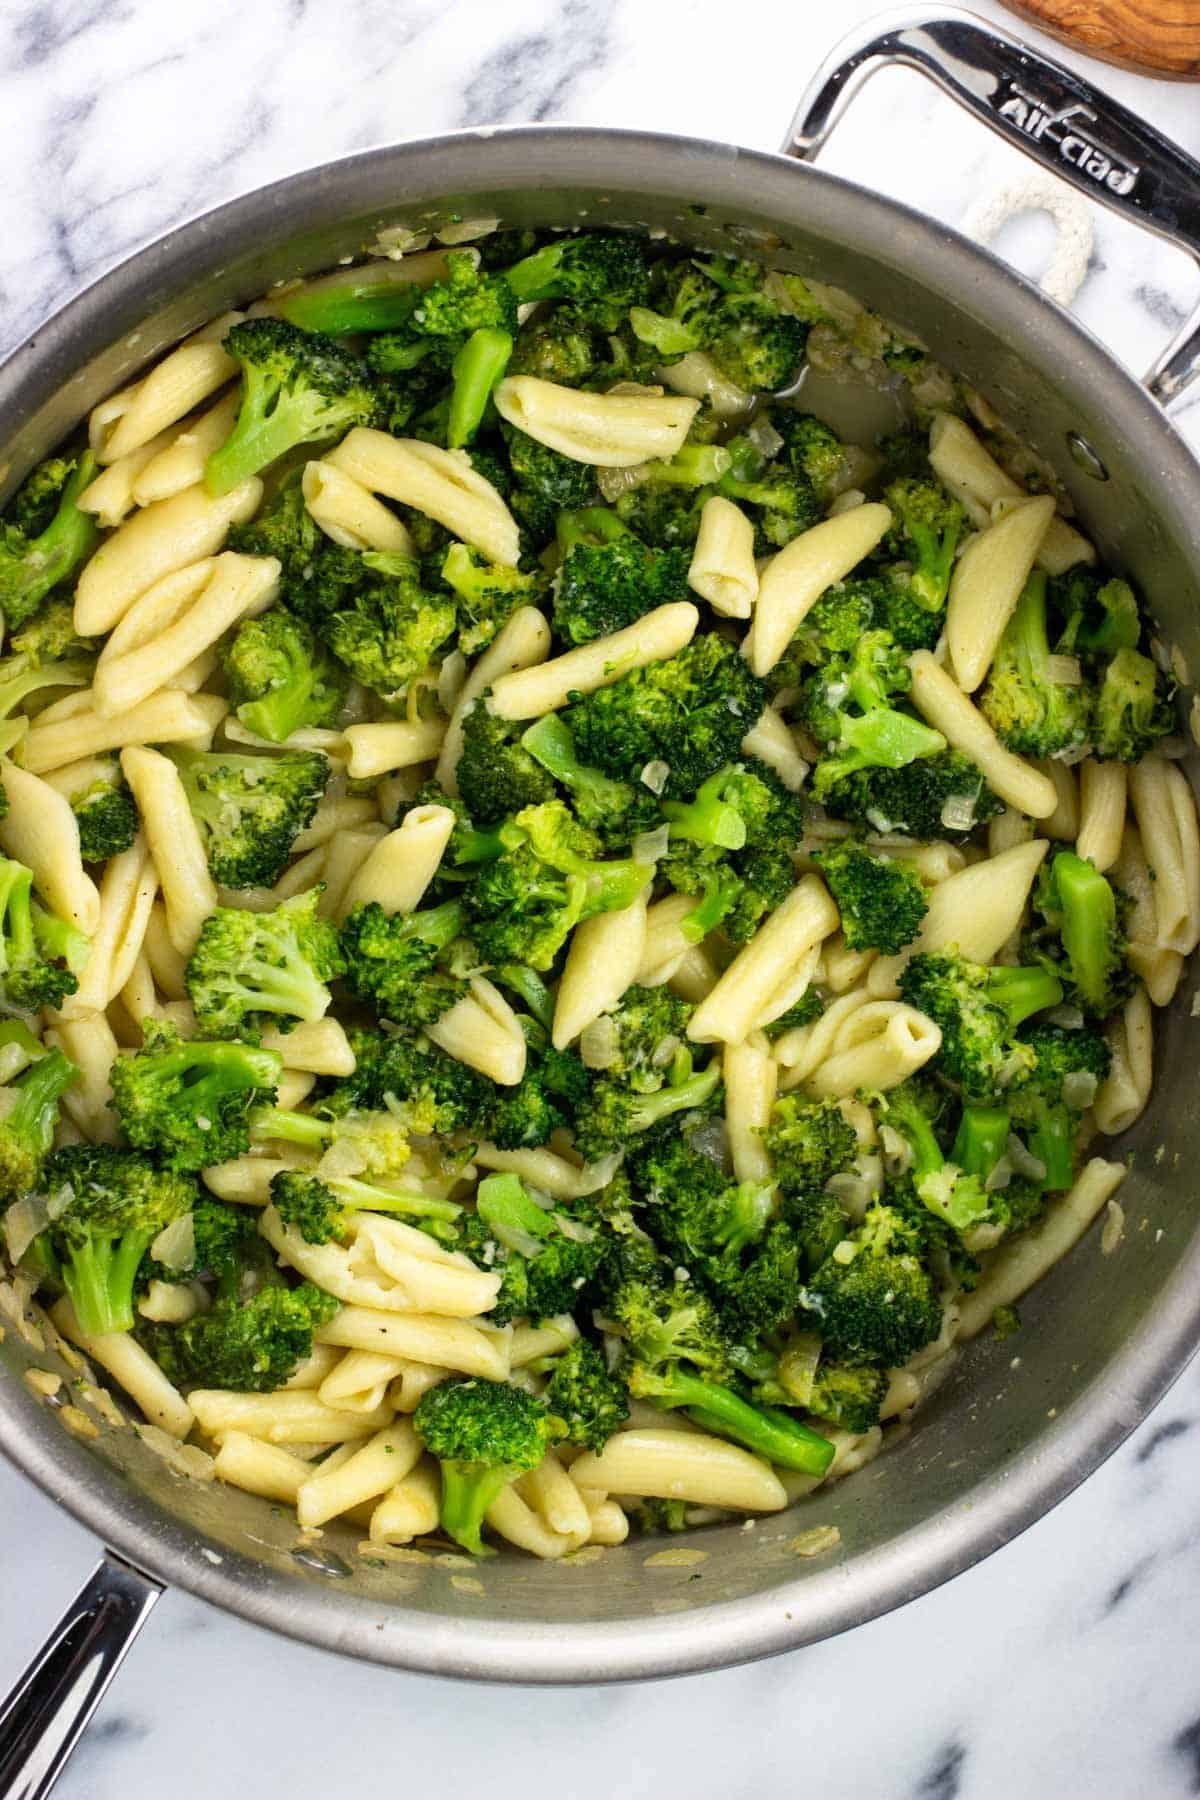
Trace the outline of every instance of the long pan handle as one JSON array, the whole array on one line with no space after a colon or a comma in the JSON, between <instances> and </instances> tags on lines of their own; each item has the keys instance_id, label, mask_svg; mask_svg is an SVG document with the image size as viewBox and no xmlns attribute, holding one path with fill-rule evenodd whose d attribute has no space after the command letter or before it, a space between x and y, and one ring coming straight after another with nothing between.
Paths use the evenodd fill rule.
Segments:
<instances>
[{"instance_id":1,"label":"long pan handle","mask_svg":"<svg viewBox=\"0 0 1200 1800\"><path fill-rule=\"evenodd\" d=\"M1145 121L1080 76L971 13L950 7L917 7L881 14L857 27L834 48L805 91L782 149L801 160L814 160L862 83L879 68L900 65L918 72L1016 148L1093 199L1200 260L1200 164ZM1200 373L1200 311L1190 319L1145 377L1148 388L1165 405L1170 405Z\"/></svg>"},{"instance_id":2,"label":"long pan handle","mask_svg":"<svg viewBox=\"0 0 1200 1800\"><path fill-rule=\"evenodd\" d=\"M108 1552L0 1707L0 1800L41 1800L50 1790L164 1588Z\"/></svg>"}]
</instances>

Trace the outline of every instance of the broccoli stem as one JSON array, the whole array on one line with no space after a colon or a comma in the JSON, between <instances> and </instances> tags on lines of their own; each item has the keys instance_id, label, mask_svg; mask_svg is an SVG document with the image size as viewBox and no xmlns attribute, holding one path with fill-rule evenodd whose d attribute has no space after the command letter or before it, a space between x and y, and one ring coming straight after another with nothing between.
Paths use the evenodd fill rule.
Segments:
<instances>
[{"instance_id":1,"label":"broccoli stem","mask_svg":"<svg viewBox=\"0 0 1200 1800\"><path fill-rule=\"evenodd\" d=\"M1115 897L1108 880L1090 863L1072 852L1060 852L1054 857L1053 876L1062 910L1061 936L1071 967L1072 977L1085 1003L1099 1013L1109 1010L1112 948L1118 934Z\"/></svg>"},{"instance_id":2,"label":"broccoli stem","mask_svg":"<svg viewBox=\"0 0 1200 1800\"><path fill-rule=\"evenodd\" d=\"M299 289L286 297L278 306L279 315L297 327L337 337L358 333L394 330L407 324L411 318L414 286L411 279L394 279L395 265L390 265L384 278L368 277L362 269L347 270L343 278L323 281Z\"/></svg>"},{"instance_id":3,"label":"broccoli stem","mask_svg":"<svg viewBox=\"0 0 1200 1800\"><path fill-rule=\"evenodd\" d=\"M718 866L713 869L705 882L698 906L681 920L680 929L689 942L699 944L716 927L736 903L741 883L733 872Z\"/></svg>"},{"instance_id":4,"label":"broccoli stem","mask_svg":"<svg viewBox=\"0 0 1200 1800\"><path fill-rule=\"evenodd\" d=\"M722 799L722 791L732 771L727 767L718 771L702 785L691 802L665 801L660 810L670 822L671 834L702 845L731 850L741 849L745 844L747 834L745 822L737 808Z\"/></svg>"},{"instance_id":5,"label":"broccoli stem","mask_svg":"<svg viewBox=\"0 0 1200 1800\"><path fill-rule=\"evenodd\" d=\"M507 332L492 328L479 328L470 335L452 363L453 385L448 409L447 443L450 448L462 447L473 439L481 423L492 392L503 374L513 350L513 339Z\"/></svg>"},{"instance_id":6,"label":"broccoli stem","mask_svg":"<svg viewBox=\"0 0 1200 1800\"><path fill-rule=\"evenodd\" d=\"M987 980L987 996L1005 1011L1014 1029L1034 1014L1060 1003L1063 998L1062 984L1051 972L1035 967L1007 967L995 966L990 969Z\"/></svg>"},{"instance_id":7,"label":"broccoli stem","mask_svg":"<svg viewBox=\"0 0 1200 1800\"><path fill-rule=\"evenodd\" d=\"M533 1016L548 1032L552 1025L555 1001L545 983L535 971L525 965L508 963L495 972L495 979L518 995Z\"/></svg>"},{"instance_id":8,"label":"broccoli stem","mask_svg":"<svg viewBox=\"0 0 1200 1800\"><path fill-rule=\"evenodd\" d=\"M634 1390L668 1408L682 1408L696 1423L751 1450L770 1463L819 1477L825 1474L834 1456L834 1444L781 1410L756 1406L724 1387L688 1373L678 1365L672 1365L639 1384Z\"/></svg>"},{"instance_id":9,"label":"broccoli stem","mask_svg":"<svg viewBox=\"0 0 1200 1800\"><path fill-rule=\"evenodd\" d=\"M561 557L564 561L577 545L586 544L595 545L629 539L634 535L613 511L604 507L589 507L575 511L558 514L556 528L556 542Z\"/></svg>"},{"instance_id":10,"label":"broccoli stem","mask_svg":"<svg viewBox=\"0 0 1200 1800\"><path fill-rule=\"evenodd\" d=\"M951 1152L951 1160L966 1173L985 1182L1006 1151L1010 1125L1009 1114L999 1107L964 1107Z\"/></svg>"},{"instance_id":11,"label":"broccoli stem","mask_svg":"<svg viewBox=\"0 0 1200 1800\"><path fill-rule=\"evenodd\" d=\"M521 746L553 777L574 794L582 794L601 808L611 808L614 813L622 812L628 803L629 790L626 784L606 776L599 770L579 762L573 737L569 728L558 714L550 713L538 720L521 738Z\"/></svg>"},{"instance_id":12,"label":"broccoli stem","mask_svg":"<svg viewBox=\"0 0 1200 1800\"><path fill-rule=\"evenodd\" d=\"M1038 1109L1033 1122L1025 1131L1028 1150L1044 1165L1045 1171L1040 1184L1048 1193L1064 1192L1071 1187L1074 1175L1074 1138L1071 1116L1065 1105L1048 1103Z\"/></svg>"},{"instance_id":13,"label":"broccoli stem","mask_svg":"<svg viewBox=\"0 0 1200 1800\"><path fill-rule=\"evenodd\" d=\"M61 1277L83 1332L90 1337L132 1330L135 1323L133 1299L135 1281L142 1259L157 1234L157 1229L141 1231L132 1230L118 1236L92 1234L82 1243L72 1246L61 1262Z\"/></svg>"},{"instance_id":14,"label":"broccoli stem","mask_svg":"<svg viewBox=\"0 0 1200 1800\"><path fill-rule=\"evenodd\" d=\"M81 660L65 660L41 665L27 663L0 684L0 718L7 718L30 694L42 689L87 687L92 679L92 671L89 664ZM26 662L19 655L13 661Z\"/></svg>"},{"instance_id":15,"label":"broccoli stem","mask_svg":"<svg viewBox=\"0 0 1200 1800\"><path fill-rule=\"evenodd\" d=\"M453 1201L432 1197L413 1191L393 1191L349 1177L336 1177L327 1183L339 1201L352 1210L361 1210L438 1220L452 1221L461 1215L463 1208Z\"/></svg>"},{"instance_id":16,"label":"broccoli stem","mask_svg":"<svg viewBox=\"0 0 1200 1800\"><path fill-rule=\"evenodd\" d=\"M243 402L231 435L207 460L204 482L210 495L222 496L291 450L296 444L310 441L319 434L311 419L313 408L310 396L301 388L296 392L279 391L276 379L249 363L243 366Z\"/></svg>"},{"instance_id":17,"label":"broccoli stem","mask_svg":"<svg viewBox=\"0 0 1200 1800\"><path fill-rule=\"evenodd\" d=\"M562 259L562 245L551 243L523 258L504 272L504 278L520 304L554 297L558 294L560 282L560 266Z\"/></svg>"},{"instance_id":18,"label":"broccoli stem","mask_svg":"<svg viewBox=\"0 0 1200 1800\"><path fill-rule=\"evenodd\" d=\"M17 1100L0 1123L0 1130L16 1135L39 1158L47 1153L51 1147L58 1114L58 1101L79 1075L79 1070L61 1051L55 1050L40 1057L15 1089Z\"/></svg>"},{"instance_id":19,"label":"broccoli stem","mask_svg":"<svg viewBox=\"0 0 1200 1800\"><path fill-rule=\"evenodd\" d=\"M494 1549L482 1540L481 1532L487 1510L514 1477L514 1470L504 1465L492 1466L443 1460L441 1464L441 1496L440 1523L452 1538L475 1556L495 1555Z\"/></svg>"},{"instance_id":20,"label":"broccoli stem","mask_svg":"<svg viewBox=\"0 0 1200 1800\"><path fill-rule=\"evenodd\" d=\"M701 1106L711 1097L721 1079L718 1059L714 1057L706 1068L673 1086L666 1086L651 1094L638 1097L630 1110L629 1127L632 1133L643 1132L674 1114Z\"/></svg>"}]
</instances>

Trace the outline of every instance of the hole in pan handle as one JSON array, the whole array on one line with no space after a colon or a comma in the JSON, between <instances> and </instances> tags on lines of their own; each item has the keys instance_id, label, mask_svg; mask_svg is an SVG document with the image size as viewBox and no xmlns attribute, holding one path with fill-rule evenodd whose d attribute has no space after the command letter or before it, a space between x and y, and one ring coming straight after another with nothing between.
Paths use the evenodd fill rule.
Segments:
<instances>
[{"instance_id":1,"label":"hole in pan handle","mask_svg":"<svg viewBox=\"0 0 1200 1800\"><path fill-rule=\"evenodd\" d=\"M1077 74L970 13L950 8L908 8L876 16L842 39L818 69L801 100L782 149L795 158L813 162L862 83L880 68L899 64L919 72L1006 141L1092 199L1186 251L1200 266L1200 164L1141 118ZM1172 404L1200 374L1200 313L1197 309L1144 378L1152 394L1164 405Z\"/></svg>"},{"instance_id":2,"label":"hole in pan handle","mask_svg":"<svg viewBox=\"0 0 1200 1800\"><path fill-rule=\"evenodd\" d=\"M108 1551L0 1707L0 1800L40 1800L49 1792L164 1588Z\"/></svg>"}]
</instances>

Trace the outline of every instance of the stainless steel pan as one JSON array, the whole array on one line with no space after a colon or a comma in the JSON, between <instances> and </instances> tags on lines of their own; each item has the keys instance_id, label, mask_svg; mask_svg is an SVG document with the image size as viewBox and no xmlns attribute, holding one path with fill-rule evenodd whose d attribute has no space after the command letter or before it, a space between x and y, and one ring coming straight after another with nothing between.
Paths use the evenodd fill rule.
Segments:
<instances>
[{"instance_id":1,"label":"stainless steel pan","mask_svg":"<svg viewBox=\"0 0 1200 1800\"><path fill-rule=\"evenodd\" d=\"M786 1516L707 1530L700 1568L646 1578L636 1543L570 1571L503 1554L478 1571L485 1593L466 1604L436 1562L366 1567L336 1530L299 1552L294 1524L255 1498L182 1480L127 1431L78 1440L19 1376L45 1359L7 1333L0 1384L0 1442L17 1465L112 1548L0 1716L0 1797L44 1793L162 1587L173 1582L258 1624L343 1653L405 1668L478 1679L559 1682L662 1676L763 1656L840 1632L920 1594L1002 1545L1064 1496L1124 1438L1182 1369L1200 1334L1200 1243L1191 1172L1200 1157L1200 1115L1191 1103L1191 983L1160 1027L1160 1078L1137 1144L1169 1146L1162 1163L1141 1155L1122 1197L1135 1228L1116 1258L1087 1241L1024 1305L1027 1350L1014 1369L1009 1347L977 1343L904 1441L868 1468ZM906 12L841 48L811 86L780 156L646 133L542 127L473 132L365 153L276 183L171 232L71 302L0 370L0 434L13 480L92 406L190 328L283 277L320 270L363 248L382 224L498 214L514 224L616 223L664 230L707 249L752 252L843 285L932 344L1058 467L1105 556L1131 573L1151 596L1164 632L1200 667L1200 472L1164 412L1200 369L1200 314L1141 385L1068 316L992 256L918 213L818 171L810 165L860 80L885 64L911 65L1045 167L1200 259L1200 166L1075 76L961 13ZM842 1547L823 1561L799 1562L789 1546L797 1530L816 1521L839 1526Z\"/></svg>"}]
</instances>

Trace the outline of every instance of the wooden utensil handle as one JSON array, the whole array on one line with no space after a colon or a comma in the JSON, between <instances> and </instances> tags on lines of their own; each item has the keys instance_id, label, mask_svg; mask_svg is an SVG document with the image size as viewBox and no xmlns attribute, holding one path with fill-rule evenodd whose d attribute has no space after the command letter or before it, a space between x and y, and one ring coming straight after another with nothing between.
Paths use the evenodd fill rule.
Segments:
<instances>
[{"instance_id":1,"label":"wooden utensil handle","mask_svg":"<svg viewBox=\"0 0 1200 1800\"><path fill-rule=\"evenodd\" d=\"M1120 66L1180 80L1200 80L1200 0L1004 0L1009 9L1034 22L1050 34L1101 59Z\"/></svg>"}]
</instances>

